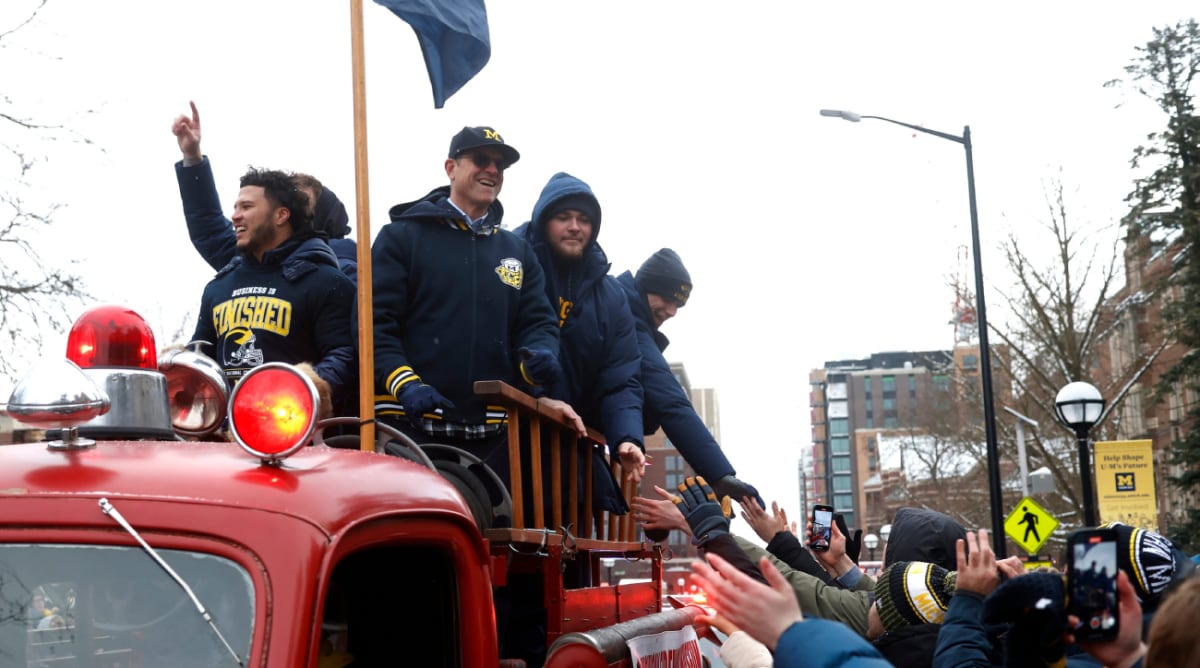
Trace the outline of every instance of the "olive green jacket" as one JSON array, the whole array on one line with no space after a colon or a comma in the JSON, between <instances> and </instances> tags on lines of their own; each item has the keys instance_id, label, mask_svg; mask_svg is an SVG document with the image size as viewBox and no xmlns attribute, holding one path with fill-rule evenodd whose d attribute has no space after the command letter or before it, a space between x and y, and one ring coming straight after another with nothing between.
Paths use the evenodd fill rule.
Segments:
<instances>
[{"instance_id":1,"label":"olive green jacket","mask_svg":"<svg viewBox=\"0 0 1200 668\"><path fill-rule=\"evenodd\" d=\"M768 557L793 587L801 610L805 616L843 622L861 636L866 637L868 624L867 619L869 610L873 602L874 580L865 574L852 590L827 584L817 577L792 568L760 547L740 537L735 537L737 542L756 564L762 556Z\"/></svg>"}]
</instances>

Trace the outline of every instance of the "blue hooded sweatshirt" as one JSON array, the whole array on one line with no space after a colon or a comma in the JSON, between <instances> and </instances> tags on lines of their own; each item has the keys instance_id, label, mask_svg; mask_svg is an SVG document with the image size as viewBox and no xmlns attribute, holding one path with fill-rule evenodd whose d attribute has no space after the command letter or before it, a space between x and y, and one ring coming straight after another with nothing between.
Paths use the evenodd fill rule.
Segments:
<instances>
[{"instance_id":1,"label":"blue hooded sweatshirt","mask_svg":"<svg viewBox=\"0 0 1200 668\"><path fill-rule=\"evenodd\" d=\"M630 441L643 448L642 427L643 393L639 377L641 362L632 315L620 287L614 278L607 275L610 265L597 240L600 229L600 206L588 184L573 176L561 172L554 175L545 186L533 210L532 219L515 231L531 244L544 271L546 296L560 318L560 361L563 366L565 387L552 388L551 393L570 403L588 424L601 427L611 446ZM546 238L546 224L563 207L585 210L592 222L592 236L579 261L564 261L556 257Z\"/></svg>"}]
</instances>

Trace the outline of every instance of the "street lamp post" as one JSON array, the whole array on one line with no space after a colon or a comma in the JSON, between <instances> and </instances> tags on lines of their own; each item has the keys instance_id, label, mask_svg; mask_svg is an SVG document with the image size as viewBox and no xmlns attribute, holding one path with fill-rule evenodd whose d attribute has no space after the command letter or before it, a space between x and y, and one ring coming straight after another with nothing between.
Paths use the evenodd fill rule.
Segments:
<instances>
[{"instance_id":1,"label":"street lamp post","mask_svg":"<svg viewBox=\"0 0 1200 668\"><path fill-rule=\"evenodd\" d=\"M1077 381L1064 386L1057 394L1055 402L1056 415L1060 421L1075 432L1077 439L1079 466L1079 474L1081 478L1085 526L1092 527L1097 526L1093 487L1089 439L1089 431L1100 418L1104 410L1105 402L1097 388L1087 382Z\"/></svg>"},{"instance_id":2,"label":"street lamp post","mask_svg":"<svg viewBox=\"0 0 1200 668\"><path fill-rule=\"evenodd\" d=\"M879 544L879 537L873 533L869 533L863 537L863 544L869 551L869 559L874 562L875 559L875 551Z\"/></svg>"},{"instance_id":3,"label":"street lamp post","mask_svg":"<svg viewBox=\"0 0 1200 668\"><path fill-rule=\"evenodd\" d=\"M820 115L858 122L863 118L880 120L961 144L965 149L970 218L972 238L981 377L989 490L993 531L993 548L997 558L1003 558L1007 555L1003 527L1004 515L993 397L992 370L988 340L988 328L985 303L973 162L973 155L969 125L965 126L961 136L942 132L880 116L863 115L843 110L821 109Z\"/></svg>"},{"instance_id":4,"label":"street lamp post","mask_svg":"<svg viewBox=\"0 0 1200 668\"><path fill-rule=\"evenodd\" d=\"M1017 418L1015 431L1019 465L1020 469L1020 478L1022 486L1023 497L1030 496L1029 476L1027 459L1024 436L1024 424L1028 424L1036 430L1038 427L1038 423L1009 407L1006 406L1002 408L1011 415Z\"/></svg>"}]
</instances>

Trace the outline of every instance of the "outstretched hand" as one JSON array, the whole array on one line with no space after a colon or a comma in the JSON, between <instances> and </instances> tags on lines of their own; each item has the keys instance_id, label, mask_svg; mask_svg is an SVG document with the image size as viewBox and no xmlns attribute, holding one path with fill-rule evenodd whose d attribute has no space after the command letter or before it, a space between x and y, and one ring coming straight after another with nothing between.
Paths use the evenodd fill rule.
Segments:
<instances>
[{"instance_id":1,"label":"outstretched hand","mask_svg":"<svg viewBox=\"0 0 1200 668\"><path fill-rule=\"evenodd\" d=\"M186 115L178 115L172 125L172 132L176 136L179 147L184 157L185 166L199 163L202 159L202 153L200 147L201 134L199 113L194 101L189 101L192 113L191 119Z\"/></svg>"},{"instance_id":2,"label":"outstretched hand","mask_svg":"<svg viewBox=\"0 0 1200 668\"><path fill-rule=\"evenodd\" d=\"M637 496L630 500L634 519L646 529L655 530L680 530L690 535L691 530L676 502L677 497L666 490L656 485L653 490L662 498L658 500Z\"/></svg>"},{"instance_id":3,"label":"outstretched hand","mask_svg":"<svg viewBox=\"0 0 1200 668\"><path fill-rule=\"evenodd\" d=\"M729 532L730 521L715 493L702 476L687 477L684 483L678 484L677 489L679 494L676 502L691 528L694 541L702 545L708 540Z\"/></svg>"},{"instance_id":4,"label":"outstretched hand","mask_svg":"<svg viewBox=\"0 0 1200 668\"><path fill-rule=\"evenodd\" d=\"M743 630L773 651L782 633L794 623L804 619L792 587L771 562L764 556L758 564L768 584L764 586L711 552L704 556L708 561L698 560L693 563L692 581L708 595L711 606L736 627Z\"/></svg>"},{"instance_id":5,"label":"outstretched hand","mask_svg":"<svg viewBox=\"0 0 1200 668\"><path fill-rule=\"evenodd\" d=\"M768 543L779 533L788 531L789 524L785 512L779 507L777 502L771 502L772 512L770 516L754 497L748 496L739 501L742 508L741 516L753 529L760 539Z\"/></svg>"}]
</instances>

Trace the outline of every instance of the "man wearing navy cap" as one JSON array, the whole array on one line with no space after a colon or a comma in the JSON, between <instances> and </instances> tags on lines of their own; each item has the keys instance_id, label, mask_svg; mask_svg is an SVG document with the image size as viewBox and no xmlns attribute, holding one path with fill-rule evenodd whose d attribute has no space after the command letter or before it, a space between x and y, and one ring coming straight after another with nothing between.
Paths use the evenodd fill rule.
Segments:
<instances>
[{"instance_id":1,"label":"man wearing navy cap","mask_svg":"<svg viewBox=\"0 0 1200 668\"><path fill-rule=\"evenodd\" d=\"M532 248L524 240L500 227L504 209L498 199L507 170L521 155L491 127L465 127L453 137L444 166L450 182L418 200L390 208L391 222L382 227L372 247L376 405L376 416L421 443L438 442L462 447L486 460L502 476L507 477L506 410L473 394L473 382L486 379L500 380L538 396L560 378L558 328L554 313L544 295L544 276Z\"/></svg>"}]
</instances>

